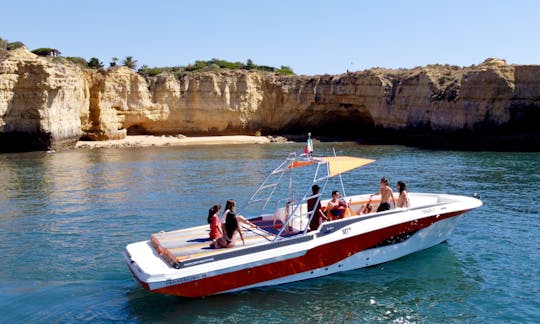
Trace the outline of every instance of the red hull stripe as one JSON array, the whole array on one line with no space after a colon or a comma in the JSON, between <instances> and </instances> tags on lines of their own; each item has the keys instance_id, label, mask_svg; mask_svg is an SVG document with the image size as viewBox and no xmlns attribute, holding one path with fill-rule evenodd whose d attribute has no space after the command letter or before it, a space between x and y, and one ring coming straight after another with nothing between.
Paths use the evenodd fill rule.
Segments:
<instances>
[{"instance_id":1,"label":"red hull stripe","mask_svg":"<svg viewBox=\"0 0 540 324\"><path fill-rule=\"evenodd\" d=\"M250 285L325 267L338 262L352 255L375 246L379 243L398 235L415 231L425 228L438 221L460 215L468 211L459 211L425 218L400 224L344 239L316 247L310 250L304 255L294 258L231 272L211 277L204 278L189 282L157 289L151 292L188 297L201 297L239 288Z\"/></svg>"}]
</instances>

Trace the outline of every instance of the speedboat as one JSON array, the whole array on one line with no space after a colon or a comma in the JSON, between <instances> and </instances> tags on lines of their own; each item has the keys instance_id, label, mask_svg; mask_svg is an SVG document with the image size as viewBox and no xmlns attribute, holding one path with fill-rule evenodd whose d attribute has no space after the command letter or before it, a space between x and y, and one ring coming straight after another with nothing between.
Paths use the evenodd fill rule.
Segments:
<instances>
[{"instance_id":1,"label":"speedboat","mask_svg":"<svg viewBox=\"0 0 540 324\"><path fill-rule=\"evenodd\" d=\"M449 238L463 214L482 205L481 201L474 197L447 194L409 193L410 205L405 208L395 208L380 212L375 212L380 200L372 199L370 194L344 195L347 206L342 218L321 223L315 230L309 227L315 211L306 209L308 200L313 199L325 206L328 201L321 199L329 180L338 178L343 186L342 175L375 160L346 156L313 157L311 152L300 154L290 153L266 178L238 212L246 216L248 210L259 210L247 219L257 227L242 225L245 244L238 244L234 247L217 249L210 246L209 225L155 233L147 240L127 245L123 254L129 268L137 281L147 290L154 293L190 297L198 297L231 292L258 287L283 284L371 266L390 261L441 243ZM307 184L304 191L291 190L295 177L299 177ZM321 187L321 194L312 194L311 187L315 184ZM368 204L373 206L373 212L364 212Z\"/></svg>"}]
</instances>

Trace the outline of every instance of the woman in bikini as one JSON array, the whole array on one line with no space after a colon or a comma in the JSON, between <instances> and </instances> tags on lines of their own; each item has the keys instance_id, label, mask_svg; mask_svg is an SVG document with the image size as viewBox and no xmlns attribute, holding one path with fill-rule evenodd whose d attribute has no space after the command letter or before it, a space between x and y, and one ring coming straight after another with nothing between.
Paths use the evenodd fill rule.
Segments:
<instances>
[{"instance_id":1,"label":"woman in bikini","mask_svg":"<svg viewBox=\"0 0 540 324\"><path fill-rule=\"evenodd\" d=\"M222 216L222 230L223 236L217 240L214 245L215 248L227 247L231 247L235 246L234 237L237 231L240 236L244 246L245 243L240 223L244 223L256 229L256 226L241 215L236 215L235 210L236 206L236 202L230 198L226 203L225 211Z\"/></svg>"},{"instance_id":2,"label":"woman in bikini","mask_svg":"<svg viewBox=\"0 0 540 324\"><path fill-rule=\"evenodd\" d=\"M221 237L223 236L222 227L222 225L219 216L219 211L221 210L221 206L222 205L218 204L213 206L209 209L208 218L207 220L210 225L210 231L209 235L212 242L213 240L212 245L214 245L215 241Z\"/></svg>"},{"instance_id":3,"label":"woman in bikini","mask_svg":"<svg viewBox=\"0 0 540 324\"><path fill-rule=\"evenodd\" d=\"M410 207L410 201L408 195L406 184L402 181L401 180L397 182L397 187L399 194L399 196L397 202L397 207L400 208L406 208Z\"/></svg>"}]
</instances>

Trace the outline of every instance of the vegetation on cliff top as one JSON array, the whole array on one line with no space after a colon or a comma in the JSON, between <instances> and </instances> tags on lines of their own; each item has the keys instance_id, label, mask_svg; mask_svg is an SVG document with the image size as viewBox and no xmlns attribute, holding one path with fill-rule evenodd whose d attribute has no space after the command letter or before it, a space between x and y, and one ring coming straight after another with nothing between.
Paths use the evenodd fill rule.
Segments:
<instances>
[{"instance_id":1,"label":"vegetation on cliff top","mask_svg":"<svg viewBox=\"0 0 540 324\"><path fill-rule=\"evenodd\" d=\"M231 62L224 60L215 58L206 61L202 60L196 60L195 63L186 66L164 67L150 67L143 65L136 71L141 75L145 77L150 77L155 76L161 73L172 73L179 77L187 73L194 72L217 71L222 69L239 70L248 70L268 72L284 75L295 75L294 71L288 66L283 65L279 68L263 65L257 65L249 58L246 63L238 62ZM52 48L38 48L31 51L35 54L44 57L51 57L60 63L70 62L83 68L102 69L105 65L97 58L93 57L88 61L81 57L62 57L59 50ZM12 50L26 46L21 42L9 42L0 37L0 50ZM137 66L137 61L131 56L126 56L121 65L135 70ZM117 66L118 58L113 57L108 65L111 67Z\"/></svg>"},{"instance_id":2,"label":"vegetation on cliff top","mask_svg":"<svg viewBox=\"0 0 540 324\"><path fill-rule=\"evenodd\" d=\"M218 71L222 69L241 70L250 70L268 72L284 75L296 75L290 67L281 65L280 69L272 66L258 65L254 64L252 60L248 59L246 63L238 62L231 62L224 60L214 58L207 61L198 60L194 63L186 66L166 67L155 67L151 68L146 65L141 66L137 72L143 76L148 77L155 76L162 73L173 73L179 77L183 74L193 72Z\"/></svg>"},{"instance_id":3,"label":"vegetation on cliff top","mask_svg":"<svg viewBox=\"0 0 540 324\"><path fill-rule=\"evenodd\" d=\"M18 41L14 42L8 42L8 41L1 38L0 39L0 50L14 50L18 48L26 46L23 43Z\"/></svg>"}]
</instances>

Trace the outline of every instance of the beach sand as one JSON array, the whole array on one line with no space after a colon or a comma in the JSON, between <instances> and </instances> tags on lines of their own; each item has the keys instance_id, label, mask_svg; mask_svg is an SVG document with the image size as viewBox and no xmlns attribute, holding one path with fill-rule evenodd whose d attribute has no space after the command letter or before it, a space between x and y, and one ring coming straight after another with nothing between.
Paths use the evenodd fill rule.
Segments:
<instances>
[{"instance_id":1,"label":"beach sand","mask_svg":"<svg viewBox=\"0 0 540 324\"><path fill-rule=\"evenodd\" d=\"M196 145L209 145L232 144L263 144L277 141L272 138L264 136L249 136L245 135L223 136L186 137L182 135L174 136L162 136L140 135L130 135L123 139L117 140L93 141L80 141L76 143L76 148L90 149L95 148L110 148L133 147L167 146Z\"/></svg>"}]
</instances>

